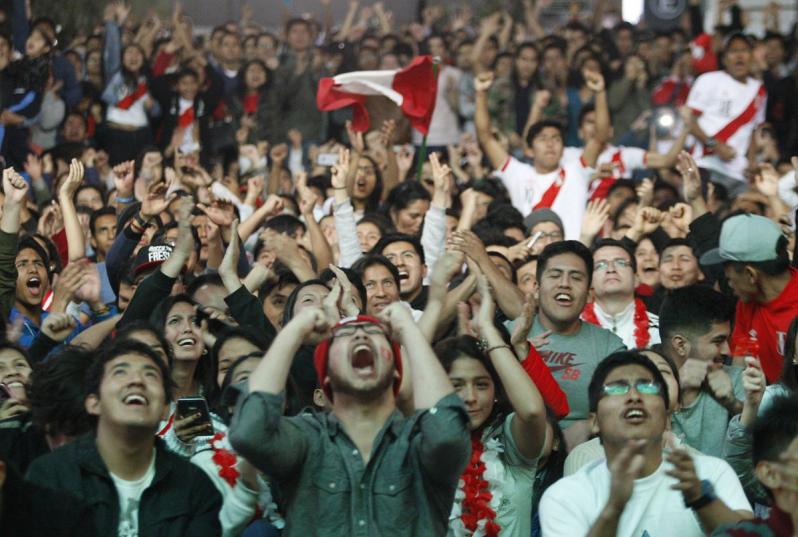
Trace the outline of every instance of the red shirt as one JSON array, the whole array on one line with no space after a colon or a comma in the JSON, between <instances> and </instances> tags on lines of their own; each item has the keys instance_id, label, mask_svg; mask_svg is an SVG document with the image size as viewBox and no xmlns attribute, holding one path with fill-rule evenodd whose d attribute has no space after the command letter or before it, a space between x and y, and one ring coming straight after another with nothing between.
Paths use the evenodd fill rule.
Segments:
<instances>
[{"instance_id":1,"label":"red shirt","mask_svg":"<svg viewBox=\"0 0 798 537\"><path fill-rule=\"evenodd\" d=\"M798 270L790 267L791 278L781 294L769 303L761 304L753 302L745 303L738 301L736 309L735 327L732 337L732 341L749 336L756 336L760 349L759 356L763 370L769 384L778 381L782 372L785 336L789 326L798 313Z\"/></svg>"}]
</instances>

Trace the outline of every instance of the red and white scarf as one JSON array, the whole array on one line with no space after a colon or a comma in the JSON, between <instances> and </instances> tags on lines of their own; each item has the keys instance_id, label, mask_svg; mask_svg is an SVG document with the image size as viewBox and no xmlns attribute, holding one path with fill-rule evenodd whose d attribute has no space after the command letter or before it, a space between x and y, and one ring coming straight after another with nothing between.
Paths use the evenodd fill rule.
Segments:
<instances>
[{"instance_id":1,"label":"red and white scarf","mask_svg":"<svg viewBox=\"0 0 798 537\"><path fill-rule=\"evenodd\" d=\"M634 332L635 344L636 348L641 349L647 348L651 338L649 330L649 320L646 307L641 299L635 297L634 304L634 313L633 322L635 327ZM587 322L598 326L602 326L597 316L594 303L587 303L582 313L582 319Z\"/></svg>"}]
</instances>

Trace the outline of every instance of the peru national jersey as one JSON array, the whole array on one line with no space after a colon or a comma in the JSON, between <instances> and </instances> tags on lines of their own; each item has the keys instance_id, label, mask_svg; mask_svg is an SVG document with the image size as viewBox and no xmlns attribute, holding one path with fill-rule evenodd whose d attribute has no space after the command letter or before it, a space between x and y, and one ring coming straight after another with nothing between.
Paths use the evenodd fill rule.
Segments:
<instances>
[{"instance_id":1,"label":"peru national jersey","mask_svg":"<svg viewBox=\"0 0 798 537\"><path fill-rule=\"evenodd\" d=\"M747 163L746 155L754 129L765 121L766 92L761 82L749 77L745 83L739 82L724 71L713 71L699 76L692 87L686 104L698 115L697 121L704 133L732 147L737 152L733 159L726 162L697 142L692 152L699 166L711 169L742 181Z\"/></svg>"},{"instance_id":2,"label":"peru national jersey","mask_svg":"<svg viewBox=\"0 0 798 537\"><path fill-rule=\"evenodd\" d=\"M579 240L581 225L588 198L588 187L593 170L585 166L581 159L575 162L562 162L560 168L548 174L539 174L532 165L521 162L513 157L509 157L506 163L494 173L506 187L513 205L525 216L537 208L549 208L556 212L562 220L566 239Z\"/></svg>"}]
</instances>

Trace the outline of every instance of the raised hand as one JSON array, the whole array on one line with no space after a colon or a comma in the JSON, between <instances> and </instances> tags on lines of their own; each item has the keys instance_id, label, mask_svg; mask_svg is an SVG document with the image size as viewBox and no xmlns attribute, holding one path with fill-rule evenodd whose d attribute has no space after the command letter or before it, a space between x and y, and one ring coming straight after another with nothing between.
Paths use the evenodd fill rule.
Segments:
<instances>
[{"instance_id":1,"label":"raised hand","mask_svg":"<svg viewBox=\"0 0 798 537\"><path fill-rule=\"evenodd\" d=\"M26 198L29 186L26 181L12 168L6 168L3 172L3 191L5 195L5 204L12 204L17 206L22 204Z\"/></svg>"},{"instance_id":2,"label":"raised hand","mask_svg":"<svg viewBox=\"0 0 798 537\"><path fill-rule=\"evenodd\" d=\"M682 448L672 449L666 456L666 460L672 465L672 468L666 471L666 474L677 480L677 483L671 486L671 489L681 491L685 504L693 503L701 497L701 482L696 472L694 463L692 458L688 452Z\"/></svg>"},{"instance_id":3,"label":"raised hand","mask_svg":"<svg viewBox=\"0 0 798 537\"><path fill-rule=\"evenodd\" d=\"M345 125L350 144L352 148L352 151L358 154L361 154L365 152L365 144L364 140L363 133L355 130L353 126L351 121L347 121Z\"/></svg>"},{"instance_id":4,"label":"raised hand","mask_svg":"<svg viewBox=\"0 0 798 537\"><path fill-rule=\"evenodd\" d=\"M345 273L338 267L330 263L329 268L335 275L336 282L341 285L342 292L339 303L339 306L342 312L347 316L354 316L359 315L360 311L354 299L353 286Z\"/></svg>"},{"instance_id":5,"label":"raised hand","mask_svg":"<svg viewBox=\"0 0 798 537\"><path fill-rule=\"evenodd\" d=\"M779 175L771 163L761 163L759 173L754 176L754 185L758 191L769 198L778 196L779 188Z\"/></svg>"},{"instance_id":6,"label":"raised hand","mask_svg":"<svg viewBox=\"0 0 798 537\"><path fill-rule=\"evenodd\" d=\"M642 235L650 234L656 230L661 224L663 216L660 211L652 207L643 207L636 212L633 228Z\"/></svg>"},{"instance_id":7,"label":"raised hand","mask_svg":"<svg viewBox=\"0 0 798 537\"><path fill-rule=\"evenodd\" d=\"M235 214L233 206L229 201L221 199L216 199L208 206L204 204L197 204L197 207L215 224L221 227L229 227L232 223L235 217Z\"/></svg>"},{"instance_id":8,"label":"raised hand","mask_svg":"<svg viewBox=\"0 0 798 537\"><path fill-rule=\"evenodd\" d=\"M588 204L584 215L580 234L587 242L591 242L598 234L602 229L609 217L609 205L605 199L599 199L595 200L591 200Z\"/></svg>"},{"instance_id":9,"label":"raised hand","mask_svg":"<svg viewBox=\"0 0 798 537\"><path fill-rule=\"evenodd\" d=\"M529 347L528 334L532 327L536 310L536 302L531 294L526 297L521 315L516 318L510 337L510 342L519 358L525 357L529 351Z\"/></svg>"},{"instance_id":10,"label":"raised hand","mask_svg":"<svg viewBox=\"0 0 798 537\"><path fill-rule=\"evenodd\" d=\"M618 454L609 466L611 477L610 492L607 505L619 516L632 494L634 487L634 481L639 477L645 463L645 458L643 454L647 440L643 439L629 441Z\"/></svg>"},{"instance_id":11,"label":"raised hand","mask_svg":"<svg viewBox=\"0 0 798 537\"><path fill-rule=\"evenodd\" d=\"M482 72L475 78L474 85L476 92L485 92L489 90L494 80L494 76L493 72Z\"/></svg>"},{"instance_id":12,"label":"raised hand","mask_svg":"<svg viewBox=\"0 0 798 537\"><path fill-rule=\"evenodd\" d=\"M76 328L77 324L75 320L70 314L63 312L52 312L42 321L41 331L52 340L59 342L64 341L72 332Z\"/></svg>"},{"instance_id":13,"label":"raised hand","mask_svg":"<svg viewBox=\"0 0 798 537\"><path fill-rule=\"evenodd\" d=\"M129 197L133 195L134 181L134 161L130 160L119 164L113 167L114 180L118 197Z\"/></svg>"},{"instance_id":14,"label":"raised hand","mask_svg":"<svg viewBox=\"0 0 798 537\"><path fill-rule=\"evenodd\" d=\"M337 190L346 190L346 179L349 172L350 164L350 150L342 147L339 150L339 157L337 163L332 166L331 173L331 183L333 188Z\"/></svg>"},{"instance_id":15,"label":"raised hand","mask_svg":"<svg viewBox=\"0 0 798 537\"><path fill-rule=\"evenodd\" d=\"M480 296L480 308L475 319L476 328L480 337L486 338L489 333L498 332L494 325L495 309L495 302L493 298L490 284L484 274L477 275L477 286Z\"/></svg>"},{"instance_id":16,"label":"raised hand","mask_svg":"<svg viewBox=\"0 0 798 537\"><path fill-rule=\"evenodd\" d=\"M605 90L605 83L604 78L600 72L584 69L582 72L585 82L585 84L590 91L594 93L599 93Z\"/></svg>"},{"instance_id":17,"label":"raised hand","mask_svg":"<svg viewBox=\"0 0 798 537\"><path fill-rule=\"evenodd\" d=\"M272 147L269 153L269 157L273 163L283 163L288 156L288 148L287 144L283 144L279 144Z\"/></svg>"},{"instance_id":18,"label":"raised hand","mask_svg":"<svg viewBox=\"0 0 798 537\"><path fill-rule=\"evenodd\" d=\"M762 400L767 382L758 359L748 355L745 359L746 367L743 373L742 379L745 392L745 403L752 405L757 409Z\"/></svg>"},{"instance_id":19,"label":"raised hand","mask_svg":"<svg viewBox=\"0 0 798 537\"><path fill-rule=\"evenodd\" d=\"M683 193L684 199L688 202L692 202L702 196L701 187L701 179L698 167L692 156L687 151L682 151L678 154L676 167L682 177Z\"/></svg>"},{"instance_id":20,"label":"raised hand","mask_svg":"<svg viewBox=\"0 0 798 537\"><path fill-rule=\"evenodd\" d=\"M237 271L240 254L240 242L238 238L238 227L239 223L238 219L234 219L231 224L231 240L219 265L218 272L228 292L231 293L238 289L241 284Z\"/></svg>"},{"instance_id":21,"label":"raised hand","mask_svg":"<svg viewBox=\"0 0 798 537\"><path fill-rule=\"evenodd\" d=\"M693 212L691 206L685 203L678 203L669 208L669 213L672 222L678 230L685 234L688 234L690 230L690 224L692 221Z\"/></svg>"},{"instance_id":22,"label":"raised hand","mask_svg":"<svg viewBox=\"0 0 798 537\"><path fill-rule=\"evenodd\" d=\"M167 190L166 182L162 181L153 182L147 187L147 191L145 196L141 203L140 212L145 219L153 218L165 211L176 196L174 192L166 196Z\"/></svg>"}]
</instances>

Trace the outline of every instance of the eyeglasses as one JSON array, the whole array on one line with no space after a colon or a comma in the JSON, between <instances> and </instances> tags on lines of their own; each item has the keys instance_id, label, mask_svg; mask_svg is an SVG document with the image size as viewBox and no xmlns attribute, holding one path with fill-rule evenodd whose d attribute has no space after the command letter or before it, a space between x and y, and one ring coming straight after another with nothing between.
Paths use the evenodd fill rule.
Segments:
<instances>
[{"instance_id":1,"label":"eyeglasses","mask_svg":"<svg viewBox=\"0 0 798 537\"><path fill-rule=\"evenodd\" d=\"M631 267L631 261L620 258L610 260L604 260L598 261L594 263L594 271L605 271L611 266L617 269L627 268Z\"/></svg>"},{"instance_id":2,"label":"eyeglasses","mask_svg":"<svg viewBox=\"0 0 798 537\"><path fill-rule=\"evenodd\" d=\"M562 240L563 236L562 232L556 231L555 231L547 233L543 232L542 231L539 237L539 241L541 239L551 239L555 241L557 241Z\"/></svg>"},{"instance_id":3,"label":"eyeglasses","mask_svg":"<svg viewBox=\"0 0 798 537\"><path fill-rule=\"evenodd\" d=\"M373 335L384 335L384 331L380 325L369 323L349 323L333 330L333 336L337 337L340 336L350 336L355 334L358 329L362 329L366 334Z\"/></svg>"},{"instance_id":4,"label":"eyeglasses","mask_svg":"<svg viewBox=\"0 0 798 537\"><path fill-rule=\"evenodd\" d=\"M661 386L658 382L650 380L639 380L632 384L627 381L618 381L606 384L602 386L603 394L612 396L617 395L624 395L630 392L633 385L635 389L640 395L657 395L661 393Z\"/></svg>"}]
</instances>

